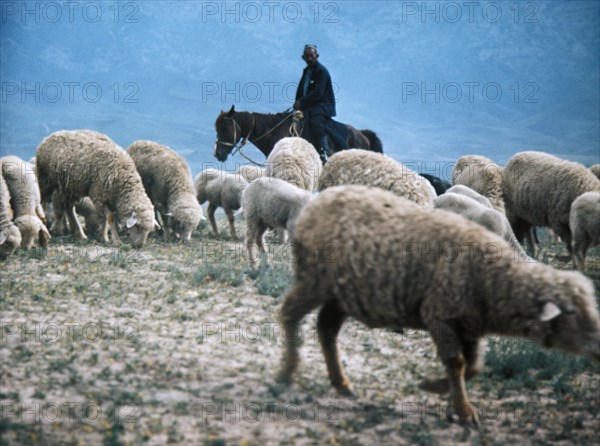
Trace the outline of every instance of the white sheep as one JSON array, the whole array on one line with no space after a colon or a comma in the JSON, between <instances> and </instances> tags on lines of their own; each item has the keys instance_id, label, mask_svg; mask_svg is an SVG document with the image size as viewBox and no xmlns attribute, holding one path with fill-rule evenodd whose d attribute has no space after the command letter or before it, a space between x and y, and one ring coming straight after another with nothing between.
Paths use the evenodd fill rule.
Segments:
<instances>
[{"instance_id":1,"label":"white sheep","mask_svg":"<svg viewBox=\"0 0 600 446\"><path fill-rule=\"evenodd\" d=\"M470 187L462 185L456 185L449 188L445 193L451 193L463 195L473 199L477 201L484 206L489 208L493 208L493 206L489 199L470 188Z\"/></svg>"},{"instance_id":2,"label":"white sheep","mask_svg":"<svg viewBox=\"0 0 600 446\"><path fill-rule=\"evenodd\" d=\"M284 180L300 188L313 192L316 187L318 178L321 173L323 166L318 154L313 145L309 142L302 138L296 137L286 137L278 141L273 148L266 161L265 168L265 175Z\"/></svg>"},{"instance_id":3,"label":"white sheep","mask_svg":"<svg viewBox=\"0 0 600 446\"><path fill-rule=\"evenodd\" d=\"M489 200L471 189L472 196L461 193L453 192L451 187L446 193L434 199L434 207L456 213L464 217L469 220L479 224L491 231L499 235L509 242L515 254L515 259L525 261L529 259L523 248L516 238L506 216L501 212L496 210L491 205L481 204L484 199L488 202ZM478 202L474 197L478 195L483 200ZM452 186L468 189L466 186Z\"/></svg>"},{"instance_id":4,"label":"white sheep","mask_svg":"<svg viewBox=\"0 0 600 446\"><path fill-rule=\"evenodd\" d=\"M0 174L0 260L4 260L18 248L21 244L21 234L18 228L12 221L13 213L10 204L11 197L6 183L2 174ZM0 172L2 171L3 164L0 158Z\"/></svg>"},{"instance_id":5,"label":"white sheep","mask_svg":"<svg viewBox=\"0 0 600 446\"><path fill-rule=\"evenodd\" d=\"M504 202L502 194L502 167L488 158L477 155L467 155L459 158L454 167L452 173L452 184L455 185L461 184L469 187L489 199L495 209L504 213Z\"/></svg>"},{"instance_id":6,"label":"white sheep","mask_svg":"<svg viewBox=\"0 0 600 446\"><path fill-rule=\"evenodd\" d=\"M575 199L571 207L570 212L569 223L572 234L572 245L574 266L581 270L585 270L585 258L588 247L599 245L600 241L600 192L586 192Z\"/></svg>"},{"instance_id":7,"label":"white sheep","mask_svg":"<svg viewBox=\"0 0 600 446\"><path fill-rule=\"evenodd\" d=\"M200 204L209 203L207 211L208 217L213 231L215 235L219 234L215 218L215 212L218 207L223 207L229 223L231 239L238 240L234 222L234 211L240 209L241 193L248 184L246 180L240 176L232 173L222 172L212 169L207 169L196 176L194 183L194 187L197 199Z\"/></svg>"},{"instance_id":8,"label":"white sheep","mask_svg":"<svg viewBox=\"0 0 600 446\"><path fill-rule=\"evenodd\" d=\"M46 217L41 202L39 189L33 165L16 156L4 156L2 160L2 174L10 192L11 200L11 206L14 212L13 220L21 234L21 247L26 250L32 249L37 239L45 250L48 246L50 235L45 223Z\"/></svg>"},{"instance_id":9,"label":"white sheep","mask_svg":"<svg viewBox=\"0 0 600 446\"><path fill-rule=\"evenodd\" d=\"M161 217L166 241L179 238L183 241L190 241L193 230L197 227L203 216L202 210L196 198L190 169L186 161L170 148L152 141L136 141L128 147L127 152L133 160L140 175L147 194Z\"/></svg>"},{"instance_id":10,"label":"white sheep","mask_svg":"<svg viewBox=\"0 0 600 446\"><path fill-rule=\"evenodd\" d=\"M600 164L593 164L589 169L596 177L600 179Z\"/></svg>"},{"instance_id":11,"label":"white sheep","mask_svg":"<svg viewBox=\"0 0 600 446\"><path fill-rule=\"evenodd\" d=\"M254 165L243 165L238 168L235 172L235 174L240 176L249 182L267 175L266 172L265 167Z\"/></svg>"},{"instance_id":12,"label":"white sheep","mask_svg":"<svg viewBox=\"0 0 600 446\"><path fill-rule=\"evenodd\" d=\"M54 191L58 190L63 198L70 226L80 239L87 239L76 217L74 209L75 201L88 195L103 215L103 222L101 232L101 241L108 242L108 228L110 224L112 242L119 242L114 215L128 232L134 247L142 247L145 243L148 235L157 225L154 214L154 207L146 194L140 177L130 156L109 138L101 133L89 130L55 132L43 140L36 151L36 171L43 203L49 201Z\"/></svg>"},{"instance_id":13,"label":"white sheep","mask_svg":"<svg viewBox=\"0 0 600 446\"><path fill-rule=\"evenodd\" d=\"M586 192L595 191L600 191L600 180L581 164L564 160L543 152L531 152L518 153L510 159L503 171L502 180L502 187L507 217L518 240L522 241L524 236L531 233L531 226L542 226L549 227L566 243L568 251L572 254L571 243L571 231L569 227L570 212L571 206L577 197ZM535 255L535 248L531 246L531 256Z\"/></svg>"},{"instance_id":14,"label":"white sheep","mask_svg":"<svg viewBox=\"0 0 600 446\"><path fill-rule=\"evenodd\" d=\"M322 191L330 187L347 184L371 186L390 191L397 195L408 199L422 205L431 207L436 194L430 183L424 178L404 165L383 154L360 149L351 149L338 152L331 157L325 165L318 182L318 190Z\"/></svg>"},{"instance_id":15,"label":"white sheep","mask_svg":"<svg viewBox=\"0 0 600 446\"><path fill-rule=\"evenodd\" d=\"M351 317L371 327L399 331L405 328L429 330L446 371L446 378L424 380L421 388L440 393L451 392L452 405L464 424L478 424L477 413L468 400L464 381L476 376L483 364L482 347L486 334L526 337L548 347L571 353L590 356L600 362L600 322L592 282L579 272L558 270L540 262L514 262L511 248L505 240L484 228L453 213L421 206L384 190L359 186L342 186L328 189L308 202L298 217L292 242L294 284L285 295L281 311L285 347L279 381L288 384L299 362L298 346L300 342L298 331L305 315L318 308L317 330L331 383L341 394L351 394L351 385L339 360L337 336L346 318Z\"/></svg>"},{"instance_id":16,"label":"white sheep","mask_svg":"<svg viewBox=\"0 0 600 446\"><path fill-rule=\"evenodd\" d=\"M263 254L267 254L267 248L264 242L263 237L266 230L279 228L287 230L289 234L293 239L295 222L299 212L312 196L312 194L285 181L275 178L266 177L257 179L250 183L243 192L241 202L246 220L246 233L245 240L249 257L250 267L254 268L258 265L259 257L256 251L260 250Z\"/></svg>"}]
</instances>

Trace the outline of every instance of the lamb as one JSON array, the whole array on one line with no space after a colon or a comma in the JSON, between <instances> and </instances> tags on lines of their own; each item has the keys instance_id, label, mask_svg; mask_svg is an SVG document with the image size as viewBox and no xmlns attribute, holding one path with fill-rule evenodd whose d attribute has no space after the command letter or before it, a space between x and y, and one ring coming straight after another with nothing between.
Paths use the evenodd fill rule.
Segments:
<instances>
[{"instance_id":1,"label":"lamb","mask_svg":"<svg viewBox=\"0 0 600 446\"><path fill-rule=\"evenodd\" d=\"M587 250L590 246L597 246L600 242L600 192L586 192L575 199L570 210L569 224L572 235L572 240L573 260L575 268L579 269L583 271L585 268L585 258Z\"/></svg>"},{"instance_id":2,"label":"lamb","mask_svg":"<svg viewBox=\"0 0 600 446\"><path fill-rule=\"evenodd\" d=\"M452 172L452 185L462 184L469 187L490 200L494 208L505 214L504 205L504 200L502 194L502 167L491 160L485 157L477 155L467 155L459 158Z\"/></svg>"},{"instance_id":3,"label":"lamb","mask_svg":"<svg viewBox=\"0 0 600 446\"><path fill-rule=\"evenodd\" d=\"M2 160L2 174L10 192L12 208L14 212L13 220L21 234L21 249L30 250L38 239L42 248L47 249L50 237L49 232L45 224L46 217L41 202L40 193L33 166L29 163L16 156L4 156Z\"/></svg>"},{"instance_id":4,"label":"lamb","mask_svg":"<svg viewBox=\"0 0 600 446\"><path fill-rule=\"evenodd\" d=\"M596 177L600 179L600 164L593 164L589 169Z\"/></svg>"},{"instance_id":5,"label":"lamb","mask_svg":"<svg viewBox=\"0 0 600 446\"><path fill-rule=\"evenodd\" d=\"M451 192L452 187L444 194L438 197L434 201L434 207L456 213L464 217L469 220L479 224L504 238L510 245L515 254L515 260L530 260L523 248L516 238L508 221L505 215L495 209L490 205L485 205L475 199L463 194ZM471 190L472 193L489 202L486 198ZM469 189L465 186L452 186L459 187Z\"/></svg>"},{"instance_id":6,"label":"lamb","mask_svg":"<svg viewBox=\"0 0 600 446\"><path fill-rule=\"evenodd\" d=\"M240 176L246 180L246 181L250 182L258 178L266 176L265 168L260 166L252 165L243 165L238 168L235 172L235 174Z\"/></svg>"},{"instance_id":7,"label":"lamb","mask_svg":"<svg viewBox=\"0 0 600 446\"><path fill-rule=\"evenodd\" d=\"M522 241L524 236L529 233L532 226L548 226L566 243L569 254L572 254L571 243L571 232L569 224L571 206L577 197L586 192L600 191L600 180L581 164L563 160L552 155L541 152L519 152L510 159L504 169L502 177L502 187L505 203L507 217L518 240ZM535 250L532 244L531 249L531 255L535 255Z\"/></svg>"},{"instance_id":8,"label":"lamb","mask_svg":"<svg viewBox=\"0 0 600 446\"><path fill-rule=\"evenodd\" d=\"M162 218L164 233L166 241L180 239L185 242L190 241L193 230L197 227L203 216L202 210L196 198L190 169L186 161L170 148L152 141L136 141L129 146L127 153L131 156L140 175L147 194Z\"/></svg>"},{"instance_id":9,"label":"lamb","mask_svg":"<svg viewBox=\"0 0 600 446\"><path fill-rule=\"evenodd\" d=\"M333 186L348 184L371 186L391 191L397 195L408 199L422 205L432 207L435 196L431 191L431 186L428 181L404 165L385 155L360 149L351 149L336 153L328 160L318 181L318 190L322 191Z\"/></svg>"},{"instance_id":10,"label":"lamb","mask_svg":"<svg viewBox=\"0 0 600 446\"><path fill-rule=\"evenodd\" d=\"M286 137L278 141L269 155L266 161L265 170L265 174L269 176L287 181L297 187L313 192L316 188L317 180L323 168L323 165L316 150L311 143L302 138L296 137Z\"/></svg>"},{"instance_id":11,"label":"lamb","mask_svg":"<svg viewBox=\"0 0 600 446\"><path fill-rule=\"evenodd\" d=\"M21 244L22 239L20 231L12 221L13 213L10 204L11 197L6 183L3 176L0 173L0 260L4 260L16 250ZM0 159L0 172L2 171L3 165L2 159Z\"/></svg>"},{"instance_id":12,"label":"lamb","mask_svg":"<svg viewBox=\"0 0 600 446\"><path fill-rule=\"evenodd\" d=\"M237 240L238 238L234 224L234 211L240 209L241 193L248 184L246 180L238 175L224 172L220 172L213 169L207 169L196 176L194 183L194 188L196 192L196 196L199 203L203 204L207 201L209 202L208 211L208 217L213 231L215 235L219 234L215 219L215 212L218 207L223 207L229 223L231 239Z\"/></svg>"},{"instance_id":13,"label":"lamb","mask_svg":"<svg viewBox=\"0 0 600 446\"><path fill-rule=\"evenodd\" d=\"M263 240L265 230L279 228L287 230L289 234L293 239L295 222L300 211L312 196L310 192L299 188L283 180L266 177L253 180L243 192L242 197L242 205L246 219L246 234L245 241L249 256L250 267L254 268L260 263L256 251L257 247L264 255L268 252Z\"/></svg>"},{"instance_id":14,"label":"lamb","mask_svg":"<svg viewBox=\"0 0 600 446\"><path fill-rule=\"evenodd\" d=\"M447 211L423 207L383 190L361 186L343 186L328 189L307 203L297 220L292 244L295 282L285 296L280 315L285 346L278 382L289 384L299 361L298 346L300 340L298 330L305 315L320 306L317 329L331 383L341 394L351 394L351 385L339 361L336 339L345 319L352 317L372 328L386 328L398 331L404 328L428 330L435 344L440 358L446 369L446 378L424 380L422 389L439 393L451 392L451 401L462 423L473 425L479 423L476 412L468 400L464 380L473 378L483 366L482 340L487 334L522 336L537 341L547 348L556 348L573 354L588 355L600 362L600 322L592 282L579 272L558 270L539 262L514 262L508 242L479 225Z\"/></svg>"},{"instance_id":15,"label":"lamb","mask_svg":"<svg viewBox=\"0 0 600 446\"><path fill-rule=\"evenodd\" d=\"M49 201L56 189L63 198L71 228L80 239L87 239L75 215L74 204L79 199L88 195L103 215L103 222L101 232L101 241L108 242L108 226L110 225L112 242L120 242L113 213L129 233L133 247L142 248L149 234L157 224L154 215L154 207L146 194L140 177L130 156L109 138L101 133L89 130L57 131L43 140L36 151L36 171L43 203Z\"/></svg>"}]
</instances>

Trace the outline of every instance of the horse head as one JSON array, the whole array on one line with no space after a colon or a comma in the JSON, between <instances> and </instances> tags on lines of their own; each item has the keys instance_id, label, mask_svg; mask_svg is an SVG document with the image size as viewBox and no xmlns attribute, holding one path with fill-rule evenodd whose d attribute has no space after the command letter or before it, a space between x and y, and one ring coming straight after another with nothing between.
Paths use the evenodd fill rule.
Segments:
<instances>
[{"instance_id":1,"label":"horse head","mask_svg":"<svg viewBox=\"0 0 600 446\"><path fill-rule=\"evenodd\" d=\"M227 112L221 112L217 118L215 125L217 136L214 152L214 156L221 162L224 162L235 146L239 143L243 136L239 125L234 118L234 106L232 105L231 109Z\"/></svg>"}]
</instances>

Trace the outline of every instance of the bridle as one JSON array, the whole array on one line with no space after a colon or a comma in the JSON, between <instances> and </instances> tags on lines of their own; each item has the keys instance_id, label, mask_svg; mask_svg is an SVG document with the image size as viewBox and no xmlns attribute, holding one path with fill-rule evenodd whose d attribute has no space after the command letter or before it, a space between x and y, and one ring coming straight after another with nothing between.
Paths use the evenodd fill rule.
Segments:
<instances>
[{"instance_id":1,"label":"bridle","mask_svg":"<svg viewBox=\"0 0 600 446\"><path fill-rule=\"evenodd\" d=\"M250 113L252 120L252 124L248 133L245 138L241 138L238 142L237 131L238 127L241 131L241 127L237 122L233 116L229 117L223 117L232 120L234 133L233 136L233 142L227 142L219 141L218 134L216 139L214 152L216 153L218 143L232 148L230 152L232 156L239 152L242 156L252 163L259 166L264 167L264 165L255 161L245 154L242 149L247 143L252 132L254 130L255 122L254 114ZM287 120L288 117L294 113L290 108L283 112L286 114L283 119L276 124L276 125L260 136L254 139L253 143L261 139L271 133Z\"/></svg>"}]
</instances>

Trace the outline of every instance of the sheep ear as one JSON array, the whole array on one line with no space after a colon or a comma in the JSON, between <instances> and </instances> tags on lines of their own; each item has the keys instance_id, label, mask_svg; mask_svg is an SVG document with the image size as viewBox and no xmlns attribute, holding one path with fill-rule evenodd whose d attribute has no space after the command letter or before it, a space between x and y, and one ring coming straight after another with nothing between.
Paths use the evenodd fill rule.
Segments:
<instances>
[{"instance_id":1,"label":"sheep ear","mask_svg":"<svg viewBox=\"0 0 600 446\"><path fill-rule=\"evenodd\" d=\"M163 214L164 216L171 217L173 216L173 213L169 211L168 213Z\"/></svg>"},{"instance_id":2,"label":"sheep ear","mask_svg":"<svg viewBox=\"0 0 600 446\"><path fill-rule=\"evenodd\" d=\"M562 312L558 306L551 302L547 302L544 306L540 315L539 316L539 320L543 322L549 321L559 316Z\"/></svg>"},{"instance_id":3,"label":"sheep ear","mask_svg":"<svg viewBox=\"0 0 600 446\"><path fill-rule=\"evenodd\" d=\"M135 212L133 212L131 216L127 219L126 224L126 228L129 229L134 226L137 222L137 216Z\"/></svg>"}]
</instances>

